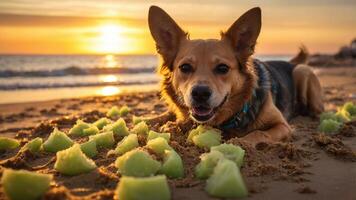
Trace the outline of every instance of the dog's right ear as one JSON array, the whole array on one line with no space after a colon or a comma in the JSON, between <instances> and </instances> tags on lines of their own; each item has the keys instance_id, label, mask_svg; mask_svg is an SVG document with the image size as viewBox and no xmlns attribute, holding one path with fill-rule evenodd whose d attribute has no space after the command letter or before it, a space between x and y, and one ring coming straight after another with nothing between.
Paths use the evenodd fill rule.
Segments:
<instances>
[{"instance_id":1,"label":"dog's right ear","mask_svg":"<svg viewBox=\"0 0 356 200\"><path fill-rule=\"evenodd\" d=\"M177 24L164 10L156 6L151 6L149 10L148 21L149 26L151 34L156 42L156 48L158 53L162 56L165 63L170 68L172 67L174 59L177 53L179 47L179 43L180 43L182 39L186 39L187 35Z\"/></svg>"}]
</instances>

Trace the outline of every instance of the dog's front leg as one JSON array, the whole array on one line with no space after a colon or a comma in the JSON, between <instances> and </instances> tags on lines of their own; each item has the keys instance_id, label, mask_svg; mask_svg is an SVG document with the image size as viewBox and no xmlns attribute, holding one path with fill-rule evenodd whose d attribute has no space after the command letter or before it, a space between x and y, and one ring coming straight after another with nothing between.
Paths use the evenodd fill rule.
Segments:
<instances>
[{"instance_id":1,"label":"dog's front leg","mask_svg":"<svg viewBox=\"0 0 356 200\"><path fill-rule=\"evenodd\" d=\"M266 101L261 109L260 113L253 124L249 127L251 131L245 136L240 139L244 140L254 146L259 143L275 143L291 138L291 129L288 123L285 119L282 114L274 104L272 100L270 93L266 100Z\"/></svg>"}]
</instances>

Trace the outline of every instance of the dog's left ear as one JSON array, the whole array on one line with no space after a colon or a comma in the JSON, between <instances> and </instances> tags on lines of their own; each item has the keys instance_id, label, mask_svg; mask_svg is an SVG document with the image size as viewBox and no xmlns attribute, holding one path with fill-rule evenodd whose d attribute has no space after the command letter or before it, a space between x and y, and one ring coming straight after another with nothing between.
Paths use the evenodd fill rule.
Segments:
<instances>
[{"instance_id":1,"label":"dog's left ear","mask_svg":"<svg viewBox=\"0 0 356 200\"><path fill-rule=\"evenodd\" d=\"M261 27L261 10L258 6L249 10L245 13L237 20L236 20L226 32L221 34L223 40L228 40L231 44L235 52L237 57L241 63L245 63L249 57L253 54L257 39L259 35Z\"/></svg>"},{"instance_id":2,"label":"dog's left ear","mask_svg":"<svg viewBox=\"0 0 356 200\"><path fill-rule=\"evenodd\" d=\"M186 38L187 35L169 15L162 9L156 6L151 6L149 10L148 21L150 30L153 37L156 43L156 47L159 54L161 54L166 65L172 70L171 67L175 57L178 51L181 40Z\"/></svg>"}]
</instances>

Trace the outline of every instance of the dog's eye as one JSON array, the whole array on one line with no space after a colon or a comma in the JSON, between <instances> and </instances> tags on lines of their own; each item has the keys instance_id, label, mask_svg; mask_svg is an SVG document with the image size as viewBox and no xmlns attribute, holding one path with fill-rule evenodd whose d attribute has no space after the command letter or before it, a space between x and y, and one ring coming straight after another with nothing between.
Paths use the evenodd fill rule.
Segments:
<instances>
[{"instance_id":1,"label":"dog's eye","mask_svg":"<svg viewBox=\"0 0 356 200\"><path fill-rule=\"evenodd\" d=\"M181 64L183 65L179 66L180 71L183 73L189 73L193 72L193 67L189 64Z\"/></svg>"},{"instance_id":2,"label":"dog's eye","mask_svg":"<svg viewBox=\"0 0 356 200\"><path fill-rule=\"evenodd\" d=\"M228 72L230 68L225 64L220 64L216 66L214 70L215 73L218 74L224 74L228 73Z\"/></svg>"}]
</instances>

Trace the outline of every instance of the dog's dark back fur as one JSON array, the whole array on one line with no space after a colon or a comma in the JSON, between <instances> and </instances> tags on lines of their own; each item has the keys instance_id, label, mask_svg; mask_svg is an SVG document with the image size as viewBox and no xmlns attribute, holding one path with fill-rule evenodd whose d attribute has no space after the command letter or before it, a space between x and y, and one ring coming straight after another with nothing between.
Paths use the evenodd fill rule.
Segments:
<instances>
[{"instance_id":1,"label":"dog's dark back fur","mask_svg":"<svg viewBox=\"0 0 356 200\"><path fill-rule=\"evenodd\" d=\"M280 111L287 120L291 119L292 117L296 115L295 110L295 89L292 74L295 65L289 62L281 61L267 61L263 63L269 72L271 76L272 84L276 93L274 94L275 98L275 104Z\"/></svg>"}]
</instances>

